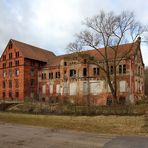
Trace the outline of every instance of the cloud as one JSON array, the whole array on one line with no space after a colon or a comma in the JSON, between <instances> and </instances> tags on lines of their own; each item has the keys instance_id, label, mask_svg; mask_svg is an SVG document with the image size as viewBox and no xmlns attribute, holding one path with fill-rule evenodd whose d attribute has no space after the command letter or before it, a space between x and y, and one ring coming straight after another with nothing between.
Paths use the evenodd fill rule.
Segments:
<instances>
[{"instance_id":1,"label":"cloud","mask_svg":"<svg viewBox=\"0 0 148 148\"><path fill-rule=\"evenodd\" d=\"M130 10L134 10L139 20L145 23L148 23L148 18L146 15L148 12L147 6L145 0L132 0L128 1L128 3L122 0L20 0L0 0L0 11L1 9L0 18L0 52L1 54L10 38L12 38L47 49L51 50L57 54L62 54L66 51L65 49L69 42L73 41L74 34L78 32L83 28L82 24L82 20L87 17L90 17L97 14L101 10L110 11L112 10L118 13L122 10L128 9ZM147 59L145 56L146 50L143 50L144 62L148 65Z\"/></svg>"}]
</instances>

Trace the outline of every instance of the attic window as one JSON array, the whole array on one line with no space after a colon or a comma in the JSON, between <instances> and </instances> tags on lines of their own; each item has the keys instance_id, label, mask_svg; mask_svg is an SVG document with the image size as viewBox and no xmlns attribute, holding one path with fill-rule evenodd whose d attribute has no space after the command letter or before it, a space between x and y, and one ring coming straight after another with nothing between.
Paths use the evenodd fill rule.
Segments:
<instances>
[{"instance_id":1,"label":"attic window","mask_svg":"<svg viewBox=\"0 0 148 148\"><path fill-rule=\"evenodd\" d=\"M12 49L12 44L11 42L8 46L8 49Z\"/></svg>"},{"instance_id":2,"label":"attic window","mask_svg":"<svg viewBox=\"0 0 148 148\"><path fill-rule=\"evenodd\" d=\"M19 56L19 51L14 54L16 54L16 58L20 57Z\"/></svg>"},{"instance_id":3,"label":"attic window","mask_svg":"<svg viewBox=\"0 0 148 148\"><path fill-rule=\"evenodd\" d=\"M12 53L9 53L9 59L12 59Z\"/></svg>"}]
</instances>

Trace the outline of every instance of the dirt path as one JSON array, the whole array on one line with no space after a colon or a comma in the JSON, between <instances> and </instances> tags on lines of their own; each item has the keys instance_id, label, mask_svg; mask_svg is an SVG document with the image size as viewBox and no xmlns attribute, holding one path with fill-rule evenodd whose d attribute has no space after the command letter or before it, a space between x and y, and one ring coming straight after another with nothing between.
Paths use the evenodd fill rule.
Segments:
<instances>
[{"instance_id":1,"label":"dirt path","mask_svg":"<svg viewBox=\"0 0 148 148\"><path fill-rule=\"evenodd\" d=\"M102 148L132 148L147 148L148 146L148 137L134 136L121 136L103 135L80 132L67 130L53 129L39 127L24 125L16 124L4 123L0 123L0 148Z\"/></svg>"},{"instance_id":2,"label":"dirt path","mask_svg":"<svg viewBox=\"0 0 148 148\"><path fill-rule=\"evenodd\" d=\"M83 132L79 132L63 130L52 129L37 127L24 125L14 124L4 123L0 123L0 148L97 148L101 147L115 137L111 136L106 137L105 135L91 134Z\"/></svg>"}]
</instances>

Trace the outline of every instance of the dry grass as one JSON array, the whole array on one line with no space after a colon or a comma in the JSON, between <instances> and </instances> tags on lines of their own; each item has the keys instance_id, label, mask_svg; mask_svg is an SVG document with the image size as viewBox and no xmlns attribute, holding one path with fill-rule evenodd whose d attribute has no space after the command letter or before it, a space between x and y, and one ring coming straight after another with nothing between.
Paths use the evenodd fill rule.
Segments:
<instances>
[{"instance_id":1,"label":"dry grass","mask_svg":"<svg viewBox=\"0 0 148 148\"><path fill-rule=\"evenodd\" d=\"M15 123L32 125L45 127L52 128L69 129L81 131L92 132L107 134L127 135L144 135L147 133L144 133L141 127L143 126L144 122L144 117L142 116L96 116L92 117L86 116L59 116L39 115L22 114L10 113L2 113L1 111L0 116L0 121L5 122Z\"/></svg>"}]
</instances>

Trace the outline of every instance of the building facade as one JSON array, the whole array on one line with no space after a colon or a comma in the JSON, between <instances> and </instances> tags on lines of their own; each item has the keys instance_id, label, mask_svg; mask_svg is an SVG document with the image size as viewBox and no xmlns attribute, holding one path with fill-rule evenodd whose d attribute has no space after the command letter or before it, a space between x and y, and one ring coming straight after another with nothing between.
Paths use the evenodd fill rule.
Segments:
<instances>
[{"instance_id":1,"label":"building facade","mask_svg":"<svg viewBox=\"0 0 148 148\"><path fill-rule=\"evenodd\" d=\"M105 76L103 72L96 64L88 63L84 55L83 58L79 58L73 54L68 54L57 56L53 53L47 50L42 49L34 46L11 39L5 49L1 57L0 62L0 99L5 100L14 100L23 101L26 99L30 99L41 100L50 102L69 101L80 104L84 104L87 103L104 105L108 104L108 100L112 98L110 89ZM124 102L135 102L141 98L144 94L144 66L141 53L140 44L135 43L129 44L120 45L119 51L122 55L126 49L127 51L131 47L131 52L128 57L125 56L119 63L117 67L117 93L119 101ZM103 64L102 60L99 56L96 50L89 50L85 52L92 57L95 57L99 62ZM110 72L111 78L113 74L112 57L112 53L109 53L110 65ZM104 48L100 49L103 54ZM112 52L109 48L107 52Z\"/></svg>"}]
</instances>

